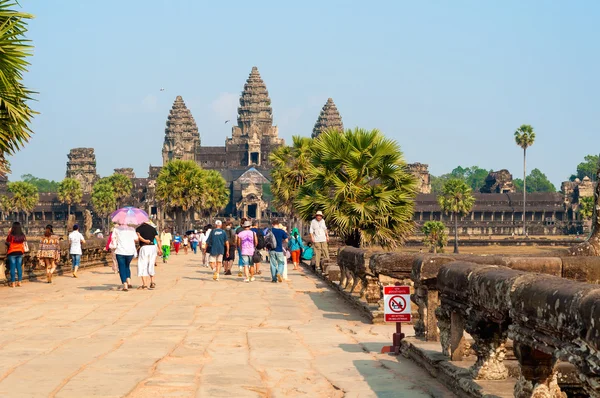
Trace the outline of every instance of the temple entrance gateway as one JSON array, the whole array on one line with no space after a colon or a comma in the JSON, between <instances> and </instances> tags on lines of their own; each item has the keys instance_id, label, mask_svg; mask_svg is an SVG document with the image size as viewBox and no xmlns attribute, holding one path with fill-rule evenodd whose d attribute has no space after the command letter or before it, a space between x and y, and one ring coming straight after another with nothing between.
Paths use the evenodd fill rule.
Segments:
<instances>
[{"instance_id":1,"label":"temple entrance gateway","mask_svg":"<svg viewBox=\"0 0 600 398\"><path fill-rule=\"evenodd\" d=\"M252 204L247 206L247 218L257 218L257 211L258 205L256 204Z\"/></svg>"}]
</instances>

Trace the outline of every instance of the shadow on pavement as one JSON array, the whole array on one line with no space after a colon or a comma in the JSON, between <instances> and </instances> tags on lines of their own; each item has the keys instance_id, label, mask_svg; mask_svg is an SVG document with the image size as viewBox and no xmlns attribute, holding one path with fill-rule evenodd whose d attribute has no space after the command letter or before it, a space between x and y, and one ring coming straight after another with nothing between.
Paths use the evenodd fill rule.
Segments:
<instances>
[{"instance_id":1,"label":"shadow on pavement","mask_svg":"<svg viewBox=\"0 0 600 398\"><path fill-rule=\"evenodd\" d=\"M320 310L326 313L322 316L325 318L332 319L336 319L348 321L355 321L370 325L372 323L364 316L358 313L350 304L346 302L336 293L328 289L328 290L317 292L306 292L319 310Z\"/></svg>"},{"instance_id":2,"label":"shadow on pavement","mask_svg":"<svg viewBox=\"0 0 600 398\"><path fill-rule=\"evenodd\" d=\"M90 291L111 290L118 290L118 288L122 286L121 285L115 284L102 284L104 285L85 286L81 286L77 288Z\"/></svg>"}]
</instances>

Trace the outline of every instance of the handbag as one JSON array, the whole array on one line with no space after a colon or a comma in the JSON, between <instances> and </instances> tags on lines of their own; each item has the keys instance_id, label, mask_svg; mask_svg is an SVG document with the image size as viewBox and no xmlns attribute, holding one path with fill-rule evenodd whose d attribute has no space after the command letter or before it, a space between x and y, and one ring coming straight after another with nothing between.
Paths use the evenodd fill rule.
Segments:
<instances>
[{"instance_id":1,"label":"handbag","mask_svg":"<svg viewBox=\"0 0 600 398\"><path fill-rule=\"evenodd\" d=\"M111 236L111 241L109 245L109 249L113 250L117 248L117 242L116 235L113 233Z\"/></svg>"},{"instance_id":2,"label":"handbag","mask_svg":"<svg viewBox=\"0 0 600 398\"><path fill-rule=\"evenodd\" d=\"M24 241L23 244L24 253L28 253L30 251L27 241Z\"/></svg>"},{"instance_id":3,"label":"handbag","mask_svg":"<svg viewBox=\"0 0 600 398\"><path fill-rule=\"evenodd\" d=\"M262 262L262 257L261 253L257 250L253 253L252 260L253 264L257 264Z\"/></svg>"}]
</instances>

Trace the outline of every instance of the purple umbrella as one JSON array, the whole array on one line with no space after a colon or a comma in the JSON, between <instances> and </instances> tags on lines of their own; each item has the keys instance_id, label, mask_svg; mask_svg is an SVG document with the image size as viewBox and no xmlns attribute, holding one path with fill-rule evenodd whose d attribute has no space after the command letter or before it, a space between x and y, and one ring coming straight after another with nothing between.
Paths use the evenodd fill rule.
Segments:
<instances>
[{"instance_id":1,"label":"purple umbrella","mask_svg":"<svg viewBox=\"0 0 600 398\"><path fill-rule=\"evenodd\" d=\"M113 212L110 216L112 221L119 224L134 225L139 225L144 222L149 220L148 214L144 211L138 208L132 207L124 207Z\"/></svg>"}]
</instances>

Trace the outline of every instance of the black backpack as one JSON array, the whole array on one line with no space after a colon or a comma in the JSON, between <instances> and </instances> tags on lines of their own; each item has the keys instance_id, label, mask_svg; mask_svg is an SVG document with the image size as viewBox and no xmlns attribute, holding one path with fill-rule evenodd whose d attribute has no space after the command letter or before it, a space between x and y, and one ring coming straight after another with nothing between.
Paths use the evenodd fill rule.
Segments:
<instances>
[{"instance_id":1,"label":"black backpack","mask_svg":"<svg viewBox=\"0 0 600 398\"><path fill-rule=\"evenodd\" d=\"M264 249L265 247L265 237L263 232L260 228L256 230L257 239L258 243L256 248L259 250Z\"/></svg>"}]
</instances>

